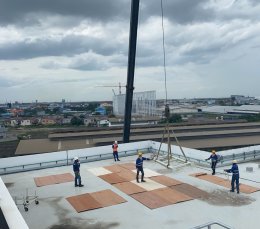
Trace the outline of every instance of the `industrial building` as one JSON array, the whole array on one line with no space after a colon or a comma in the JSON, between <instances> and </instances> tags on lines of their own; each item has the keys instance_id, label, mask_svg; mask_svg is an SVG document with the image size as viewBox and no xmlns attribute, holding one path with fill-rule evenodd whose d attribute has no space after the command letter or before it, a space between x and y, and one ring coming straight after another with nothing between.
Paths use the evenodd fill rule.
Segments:
<instances>
[{"instance_id":1,"label":"industrial building","mask_svg":"<svg viewBox=\"0 0 260 229\"><path fill-rule=\"evenodd\" d=\"M132 111L132 115L149 116L155 116L156 114L156 91L146 91L144 92L138 92L133 94ZM124 115L125 107L125 101L126 95L124 94L118 94L120 95L115 95L113 98L113 112L115 115L122 116Z\"/></svg>"}]
</instances>

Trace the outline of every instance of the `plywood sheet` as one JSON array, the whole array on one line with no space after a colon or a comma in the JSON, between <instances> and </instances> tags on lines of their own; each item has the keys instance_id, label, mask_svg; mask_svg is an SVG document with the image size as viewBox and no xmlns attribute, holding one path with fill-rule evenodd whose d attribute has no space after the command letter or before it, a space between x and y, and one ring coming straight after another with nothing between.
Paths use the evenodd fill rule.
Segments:
<instances>
[{"instance_id":1,"label":"plywood sheet","mask_svg":"<svg viewBox=\"0 0 260 229\"><path fill-rule=\"evenodd\" d=\"M159 189L158 189L151 191L153 193L157 195L161 198L167 200L165 201L169 201L172 205L173 204L181 202L188 201L193 199L192 197L184 194L174 189L172 189L168 187L165 188Z\"/></svg>"},{"instance_id":2,"label":"plywood sheet","mask_svg":"<svg viewBox=\"0 0 260 229\"><path fill-rule=\"evenodd\" d=\"M171 189L175 190L184 194L193 198L197 198L208 197L208 193L198 188L188 184L184 183L183 184L172 186L171 185Z\"/></svg>"},{"instance_id":3,"label":"plywood sheet","mask_svg":"<svg viewBox=\"0 0 260 229\"><path fill-rule=\"evenodd\" d=\"M106 175L107 174L111 174L112 172L102 167L97 167L99 168L92 168L87 170L89 171L93 174L97 176Z\"/></svg>"},{"instance_id":4,"label":"plywood sheet","mask_svg":"<svg viewBox=\"0 0 260 229\"><path fill-rule=\"evenodd\" d=\"M55 179L56 183L61 183L70 182L74 181L74 176L70 173L65 173L63 174L53 175Z\"/></svg>"},{"instance_id":5,"label":"plywood sheet","mask_svg":"<svg viewBox=\"0 0 260 229\"><path fill-rule=\"evenodd\" d=\"M208 175L202 175L197 177L197 178L208 181L215 184L218 184L224 180L224 178L217 177L217 176L210 175L206 174Z\"/></svg>"},{"instance_id":6,"label":"plywood sheet","mask_svg":"<svg viewBox=\"0 0 260 229\"><path fill-rule=\"evenodd\" d=\"M240 184L239 190L240 188L240 192L248 194L255 192L260 191L260 188L258 188L251 186L243 184Z\"/></svg>"},{"instance_id":7,"label":"plywood sheet","mask_svg":"<svg viewBox=\"0 0 260 229\"><path fill-rule=\"evenodd\" d=\"M197 178L209 181L210 182L227 188L231 188L231 181L220 177L208 175L200 175L202 176L198 176ZM260 188L257 188L249 185L241 184L240 185L240 192L248 194L258 191L260 191Z\"/></svg>"},{"instance_id":8,"label":"plywood sheet","mask_svg":"<svg viewBox=\"0 0 260 229\"><path fill-rule=\"evenodd\" d=\"M48 176L40 177L35 177L34 180L37 187L39 187L49 185L56 184L56 181L54 176L52 175Z\"/></svg>"},{"instance_id":9,"label":"plywood sheet","mask_svg":"<svg viewBox=\"0 0 260 229\"><path fill-rule=\"evenodd\" d=\"M102 208L102 204L100 203L91 196L90 194L86 193L81 195L73 196L66 198L67 200L73 207L77 212L81 212L95 209L100 208Z\"/></svg>"},{"instance_id":10,"label":"plywood sheet","mask_svg":"<svg viewBox=\"0 0 260 229\"><path fill-rule=\"evenodd\" d=\"M129 170L125 171L121 171L120 173L117 173L118 175L128 181L131 181L136 180L136 174Z\"/></svg>"},{"instance_id":11,"label":"plywood sheet","mask_svg":"<svg viewBox=\"0 0 260 229\"><path fill-rule=\"evenodd\" d=\"M126 163L118 165L128 170L132 170L136 169L136 167L134 163Z\"/></svg>"},{"instance_id":12,"label":"plywood sheet","mask_svg":"<svg viewBox=\"0 0 260 229\"><path fill-rule=\"evenodd\" d=\"M103 206L101 207L106 207L119 204L126 202L127 202L126 200L118 195L112 191L108 189L107 190L103 190L98 192L91 193L90 195L98 202Z\"/></svg>"},{"instance_id":13,"label":"plywood sheet","mask_svg":"<svg viewBox=\"0 0 260 229\"><path fill-rule=\"evenodd\" d=\"M138 183L135 181L130 181L133 183L146 190L149 191L161 188L163 188L167 187L154 181L148 178L144 179L146 180L146 182L142 182Z\"/></svg>"},{"instance_id":14,"label":"plywood sheet","mask_svg":"<svg viewBox=\"0 0 260 229\"><path fill-rule=\"evenodd\" d=\"M152 180L156 182L166 186L168 187L180 184L183 182L180 181L175 179L162 175L158 176L156 176L149 178Z\"/></svg>"},{"instance_id":15,"label":"plywood sheet","mask_svg":"<svg viewBox=\"0 0 260 229\"><path fill-rule=\"evenodd\" d=\"M124 182L122 183L115 184L112 186L114 186L123 192L129 195L137 193L145 192L146 190L143 188L131 182Z\"/></svg>"},{"instance_id":16,"label":"plywood sheet","mask_svg":"<svg viewBox=\"0 0 260 229\"><path fill-rule=\"evenodd\" d=\"M249 194L252 193L259 191L260 191L260 189L255 187L244 184L242 184L240 183L239 189L241 193ZM231 181L229 180L224 179L226 180L224 180L218 184L222 186L230 189L231 187Z\"/></svg>"},{"instance_id":17,"label":"plywood sheet","mask_svg":"<svg viewBox=\"0 0 260 229\"><path fill-rule=\"evenodd\" d=\"M123 182L127 182L128 180L118 175L118 173L110 173L112 174L108 174L100 176L99 177L105 181L111 184L114 184Z\"/></svg>"},{"instance_id":18,"label":"plywood sheet","mask_svg":"<svg viewBox=\"0 0 260 229\"><path fill-rule=\"evenodd\" d=\"M132 199L133 198L144 205L151 209L154 209L166 206L171 204L171 202L159 196L152 192L141 192L143 193L139 193L131 195Z\"/></svg>"},{"instance_id":19,"label":"plywood sheet","mask_svg":"<svg viewBox=\"0 0 260 229\"><path fill-rule=\"evenodd\" d=\"M192 176L197 177L205 175L207 175L207 173L203 172L198 172L200 173L196 173L189 175Z\"/></svg>"},{"instance_id":20,"label":"plywood sheet","mask_svg":"<svg viewBox=\"0 0 260 229\"><path fill-rule=\"evenodd\" d=\"M113 173L118 173L122 171L125 171L126 169L118 165L113 165L109 166L105 166L104 168L112 172Z\"/></svg>"}]
</instances>

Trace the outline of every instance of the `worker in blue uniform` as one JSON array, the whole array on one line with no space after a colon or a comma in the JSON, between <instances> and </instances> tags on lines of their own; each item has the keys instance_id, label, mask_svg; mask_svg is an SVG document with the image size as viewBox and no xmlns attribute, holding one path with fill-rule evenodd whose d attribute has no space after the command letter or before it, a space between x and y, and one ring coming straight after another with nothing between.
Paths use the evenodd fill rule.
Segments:
<instances>
[{"instance_id":1,"label":"worker in blue uniform","mask_svg":"<svg viewBox=\"0 0 260 229\"><path fill-rule=\"evenodd\" d=\"M235 161L234 159L233 162L231 169L228 169L224 170L225 172L232 173L231 185L231 189L230 192L234 192L235 187L234 186L235 182L236 184L236 188L238 195L239 193L239 169L237 163L236 159Z\"/></svg>"},{"instance_id":2,"label":"worker in blue uniform","mask_svg":"<svg viewBox=\"0 0 260 229\"><path fill-rule=\"evenodd\" d=\"M146 160L151 160L148 158L146 158L141 155L143 155L142 152L139 151L138 156L138 158L136 160L136 167L137 171L136 178L137 183L139 183L139 175L140 171L142 173L141 178L141 182L147 182L144 179L143 161Z\"/></svg>"},{"instance_id":3,"label":"worker in blue uniform","mask_svg":"<svg viewBox=\"0 0 260 229\"><path fill-rule=\"evenodd\" d=\"M75 156L73 164L73 169L75 176L75 187L81 187L85 186L81 183L80 168L80 162L77 156L76 158Z\"/></svg>"},{"instance_id":4,"label":"worker in blue uniform","mask_svg":"<svg viewBox=\"0 0 260 229\"><path fill-rule=\"evenodd\" d=\"M218 155L217 157L215 150L212 150L212 153L209 158L205 159L206 161L210 159L211 159L211 165L212 171L212 175L215 175L215 171L218 159Z\"/></svg>"}]
</instances>

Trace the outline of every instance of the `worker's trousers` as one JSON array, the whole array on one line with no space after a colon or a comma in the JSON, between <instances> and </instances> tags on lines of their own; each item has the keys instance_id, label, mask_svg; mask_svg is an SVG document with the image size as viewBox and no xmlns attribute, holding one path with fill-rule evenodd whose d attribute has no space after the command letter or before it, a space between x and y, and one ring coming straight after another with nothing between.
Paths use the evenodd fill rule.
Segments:
<instances>
[{"instance_id":1,"label":"worker's trousers","mask_svg":"<svg viewBox=\"0 0 260 229\"><path fill-rule=\"evenodd\" d=\"M81 185L81 179L80 172L78 171L74 171L75 177L75 186L80 185Z\"/></svg>"},{"instance_id":2,"label":"worker's trousers","mask_svg":"<svg viewBox=\"0 0 260 229\"><path fill-rule=\"evenodd\" d=\"M215 173L215 172L217 161L212 161L211 164L212 171L212 175L216 174Z\"/></svg>"},{"instance_id":3,"label":"worker's trousers","mask_svg":"<svg viewBox=\"0 0 260 229\"><path fill-rule=\"evenodd\" d=\"M231 186L231 191L234 191L235 187L234 186L236 182L236 189L239 194L239 174L234 174L232 175Z\"/></svg>"},{"instance_id":4,"label":"worker's trousers","mask_svg":"<svg viewBox=\"0 0 260 229\"><path fill-rule=\"evenodd\" d=\"M139 173L141 172L142 173L141 180L142 182L144 179L144 174L143 167L138 167L140 166L136 167L137 171L136 179L138 183L139 179Z\"/></svg>"},{"instance_id":5,"label":"worker's trousers","mask_svg":"<svg viewBox=\"0 0 260 229\"><path fill-rule=\"evenodd\" d=\"M118 154L118 152L116 151L113 152L114 159L115 161L119 161Z\"/></svg>"}]
</instances>

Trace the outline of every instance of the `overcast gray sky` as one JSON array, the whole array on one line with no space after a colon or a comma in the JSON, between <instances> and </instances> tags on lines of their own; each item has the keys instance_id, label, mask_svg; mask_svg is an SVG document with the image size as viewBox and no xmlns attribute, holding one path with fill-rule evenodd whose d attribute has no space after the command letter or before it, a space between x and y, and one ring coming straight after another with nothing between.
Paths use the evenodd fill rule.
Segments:
<instances>
[{"instance_id":1,"label":"overcast gray sky","mask_svg":"<svg viewBox=\"0 0 260 229\"><path fill-rule=\"evenodd\" d=\"M59 101L63 98L69 101L85 101L112 100L113 93L111 88L95 86L126 84L130 10L131 0L79 0L75 1L67 0L0 0L0 102L11 101L29 102L34 101ZM224 97L234 94L242 94L248 96L260 97L260 0L163 0L164 16L167 82L168 98ZM160 0L140 0L139 22L135 77L134 84L136 92L152 90L156 90L157 98L165 98ZM113 89L118 93L118 88Z\"/></svg>"}]
</instances>

